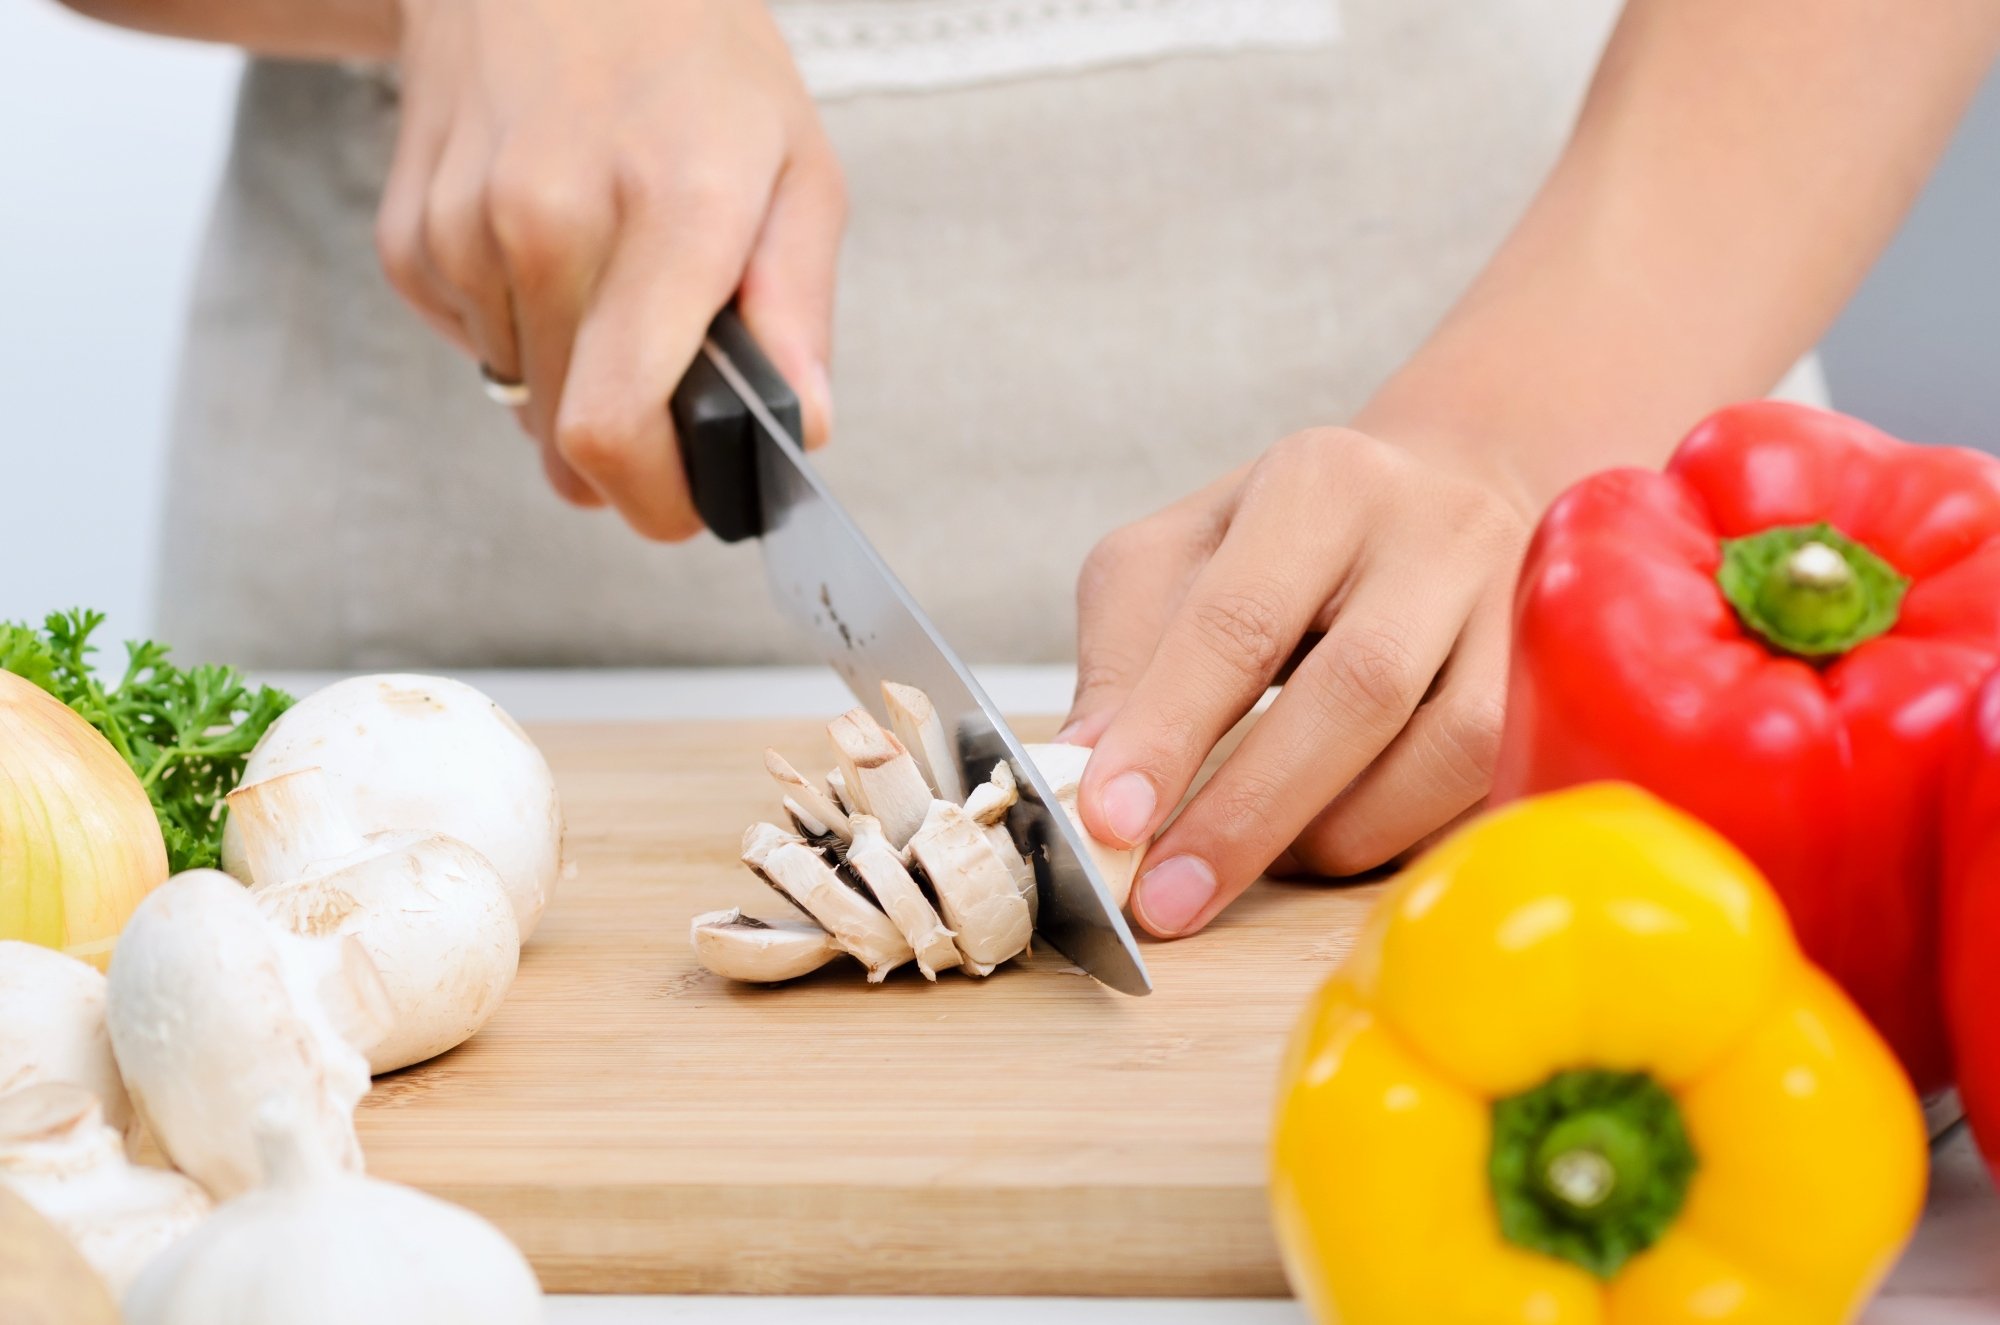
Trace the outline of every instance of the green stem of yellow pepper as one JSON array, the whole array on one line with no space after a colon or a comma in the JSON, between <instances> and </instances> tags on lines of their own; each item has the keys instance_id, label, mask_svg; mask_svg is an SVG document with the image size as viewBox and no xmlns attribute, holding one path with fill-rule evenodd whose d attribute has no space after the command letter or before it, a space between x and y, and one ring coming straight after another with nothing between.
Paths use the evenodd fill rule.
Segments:
<instances>
[{"instance_id":1,"label":"green stem of yellow pepper","mask_svg":"<svg viewBox=\"0 0 2000 1325\"><path fill-rule=\"evenodd\" d=\"M1657 1241L1678 1215L1697 1162L1673 1098L1646 1074L1580 1070L1560 1073L1535 1088L1494 1103L1490 1179L1503 1234L1517 1245L1567 1260L1603 1278L1610 1278L1625 1262Z\"/></svg>"}]
</instances>

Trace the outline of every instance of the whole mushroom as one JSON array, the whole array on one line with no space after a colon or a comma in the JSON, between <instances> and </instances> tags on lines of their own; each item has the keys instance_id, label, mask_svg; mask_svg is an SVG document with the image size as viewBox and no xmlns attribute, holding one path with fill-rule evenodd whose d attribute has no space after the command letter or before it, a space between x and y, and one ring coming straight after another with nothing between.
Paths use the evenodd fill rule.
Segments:
<instances>
[{"instance_id":1,"label":"whole mushroom","mask_svg":"<svg viewBox=\"0 0 2000 1325\"><path fill-rule=\"evenodd\" d=\"M107 978L95 968L77 959L34 943L0 940L0 1095L42 1082L68 1082L86 1089L99 1101L105 1121L129 1141L134 1131L132 1110L113 1055L105 1020Z\"/></svg>"},{"instance_id":2,"label":"whole mushroom","mask_svg":"<svg viewBox=\"0 0 2000 1325\"><path fill-rule=\"evenodd\" d=\"M250 755L240 784L247 786L310 767L322 768L351 827L362 835L391 831L422 831L454 838L486 856L507 888L523 943L532 935L561 875L564 823L552 774L542 754L526 734L494 701L470 685L437 676L386 674L345 679L303 698L272 725ZM238 823L225 827L222 855L224 869L249 884L261 883Z\"/></svg>"}]
</instances>

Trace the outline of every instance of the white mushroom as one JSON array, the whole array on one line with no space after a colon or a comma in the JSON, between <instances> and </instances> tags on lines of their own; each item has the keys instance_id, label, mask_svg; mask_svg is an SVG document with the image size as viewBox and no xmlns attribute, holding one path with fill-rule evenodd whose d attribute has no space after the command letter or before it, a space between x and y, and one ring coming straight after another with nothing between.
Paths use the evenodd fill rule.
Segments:
<instances>
[{"instance_id":1,"label":"white mushroom","mask_svg":"<svg viewBox=\"0 0 2000 1325\"><path fill-rule=\"evenodd\" d=\"M175 876L145 899L120 936L109 976L107 1022L114 1051L135 1109L171 1161L220 1200L246 1189L261 1177L250 1125L262 1103L274 1097L295 1101L309 1140L333 1164L357 1170L362 1162L352 1112L370 1084L364 1049L391 1028L388 996L364 950L351 938L305 939L268 920L247 891L222 872L198 870Z\"/></svg>"},{"instance_id":2,"label":"white mushroom","mask_svg":"<svg viewBox=\"0 0 2000 1325\"><path fill-rule=\"evenodd\" d=\"M1145 853L1143 847L1127 849L1104 843L1093 837L1083 823L1078 806L1079 785L1092 752L1090 748L1068 744L1031 744L1025 749L1044 778L1048 781L1062 809L1083 838L1093 861L1110 891L1113 903L1121 909L1126 905L1136 873Z\"/></svg>"},{"instance_id":3,"label":"white mushroom","mask_svg":"<svg viewBox=\"0 0 2000 1325\"><path fill-rule=\"evenodd\" d=\"M996 763L987 782L974 789L966 803L966 810L982 828L995 851L1006 864L1028 906L1031 923L1037 918L1039 895L1033 865L1020 851L1006 825L1007 812L1019 801L1018 786L1011 766L1003 760Z\"/></svg>"},{"instance_id":4,"label":"white mushroom","mask_svg":"<svg viewBox=\"0 0 2000 1325\"><path fill-rule=\"evenodd\" d=\"M765 753L766 769L781 788L788 811L799 821L819 825L821 832L834 834L843 839L852 837L847 814L830 796L811 784L775 750L767 749Z\"/></svg>"},{"instance_id":5,"label":"white mushroom","mask_svg":"<svg viewBox=\"0 0 2000 1325\"><path fill-rule=\"evenodd\" d=\"M849 815L860 811L850 794L843 774L839 768L827 771L824 780L828 796L840 810Z\"/></svg>"},{"instance_id":6,"label":"white mushroom","mask_svg":"<svg viewBox=\"0 0 2000 1325\"><path fill-rule=\"evenodd\" d=\"M799 839L769 824L758 824L745 833L742 861L796 907L819 923L840 947L860 960L868 970L868 981L879 984L892 969L914 958L914 949L887 916L857 891L844 883L821 855Z\"/></svg>"},{"instance_id":7,"label":"white mushroom","mask_svg":"<svg viewBox=\"0 0 2000 1325\"><path fill-rule=\"evenodd\" d=\"M68 1082L83 1087L99 1100L105 1121L130 1141L134 1133L132 1111L114 1059L105 1021L106 976L77 958L35 944L0 940L0 1095L44 1081Z\"/></svg>"},{"instance_id":8,"label":"white mushroom","mask_svg":"<svg viewBox=\"0 0 2000 1325\"><path fill-rule=\"evenodd\" d=\"M851 812L870 814L879 820L885 835L896 849L903 849L922 822L934 795L915 759L897 738L881 726L866 709L855 708L828 725L828 733L837 756Z\"/></svg>"},{"instance_id":9,"label":"white mushroom","mask_svg":"<svg viewBox=\"0 0 2000 1325\"><path fill-rule=\"evenodd\" d=\"M242 780L246 786L315 765L324 770L352 827L364 835L388 831L425 831L456 838L486 857L507 887L523 943L532 935L562 870L563 819L548 764L530 739L496 703L473 687L439 677L395 674L350 678L307 696L272 725L249 758ZM224 831L224 868L249 884L262 882L248 860L239 826L231 822Z\"/></svg>"},{"instance_id":10,"label":"white mushroom","mask_svg":"<svg viewBox=\"0 0 2000 1325\"><path fill-rule=\"evenodd\" d=\"M472 1037L498 1009L516 975L520 946L515 916L505 887L486 858L462 842L430 832L393 832L364 837L349 825L322 770L309 768L240 788L227 798L246 859L259 882L251 893L266 915L298 934L311 937L346 935L358 941L378 970L390 1001L393 1028L367 1051L370 1069L376 1075L434 1057Z\"/></svg>"},{"instance_id":11,"label":"white mushroom","mask_svg":"<svg viewBox=\"0 0 2000 1325\"><path fill-rule=\"evenodd\" d=\"M120 1135L105 1123L98 1101L81 1087L49 1081L0 1098L0 1181L63 1231L113 1291L120 1294L152 1257L190 1229L208 1212L211 1203L200 1187L180 1173L128 1163Z\"/></svg>"},{"instance_id":12,"label":"white mushroom","mask_svg":"<svg viewBox=\"0 0 2000 1325\"><path fill-rule=\"evenodd\" d=\"M908 870L902 855L891 846L875 818L864 815L853 818L853 838L846 856L846 867L866 885L878 904L914 950L918 967L925 977L934 981L938 971L960 965L960 954L947 927Z\"/></svg>"},{"instance_id":13,"label":"white mushroom","mask_svg":"<svg viewBox=\"0 0 2000 1325\"><path fill-rule=\"evenodd\" d=\"M696 915L691 926L691 942L699 964L724 978L750 983L777 983L809 974L843 954L843 950L818 923L808 920L764 920L744 915L740 910L733 909Z\"/></svg>"},{"instance_id":14,"label":"white mushroom","mask_svg":"<svg viewBox=\"0 0 2000 1325\"><path fill-rule=\"evenodd\" d=\"M257 1121L255 1138L266 1182L231 1201L148 1265L124 1298L126 1325L539 1325L543 1318L541 1291L527 1262L498 1229L470 1212L406 1187L339 1171L320 1152L311 1126L270 1108Z\"/></svg>"},{"instance_id":15,"label":"white mushroom","mask_svg":"<svg viewBox=\"0 0 2000 1325\"><path fill-rule=\"evenodd\" d=\"M913 757L937 798L955 801L965 800L966 788L956 753L932 701L921 689L885 681L881 688L893 732Z\"/></svg>"},{"instance_id":16,"label":"white mushroom","mask_svg":"<svg viewBox=\"0 0 2000 1325\"><path fill-rule=\"evenodd\" d=\"M937 800L911 841L910 850L936 892L945 923L953 929L966 971L976 976L989 975L998 965L1026 951L1032 936L1032 923L1027 902L1018 888L1010 866L989 840L983 827L958 803Z\"/></svg>"}]
</instances>

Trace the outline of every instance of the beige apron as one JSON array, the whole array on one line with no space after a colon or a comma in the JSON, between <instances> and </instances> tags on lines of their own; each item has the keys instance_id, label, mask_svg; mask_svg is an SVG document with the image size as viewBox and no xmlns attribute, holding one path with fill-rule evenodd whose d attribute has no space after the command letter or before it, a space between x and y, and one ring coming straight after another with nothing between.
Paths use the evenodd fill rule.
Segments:
<instances>
[{"instance_id":1,"label":"beige apron","mask_svg":"<svg viewBox=\"0 0 2000 1325\"><path fill-rule=\"evenodd\" d=\"M1345 420L1423 336L1499 242L1560 146L1616 6L1605 0L1346 0L1337 37L1298 0L879 0L780 7L846 167L855 204L843 263L836 357L837 435L821 466L885 556L969 658L1061 661L1074 650L1072 584L1081 559L1101 533L1170 502L1298 427ZM755 546L644 544L609 514L575 512L545 490L531 446L479 392L474 369L400 304L376 269L370 229L394 134L395 96L385 78L357 70L261 62L250 67L190 318L158 590L160 629L184 654L262 666L337 667L699 663L798 659L802 652L766 601ZM999 545L1010 569L1003 582L979 564ZM1004 54L979 38L1013 24ZM1263 6L1269 23L1228 22Z\"/></svg>"}]
</instances>

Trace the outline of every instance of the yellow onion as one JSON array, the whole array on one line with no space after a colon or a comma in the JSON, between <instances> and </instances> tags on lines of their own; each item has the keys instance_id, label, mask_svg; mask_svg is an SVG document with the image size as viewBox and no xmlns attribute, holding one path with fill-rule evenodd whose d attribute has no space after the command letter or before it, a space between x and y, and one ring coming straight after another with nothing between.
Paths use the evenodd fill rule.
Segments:
<instances>
[{"instance_id":1,"label":"yellow onion","mask_svg":"<svg viewBox=\"0 0 2000 1325\"><path fill-rule=\"evenodd\" d=\"M12 673L0 672L0 938L25 940L57 949L106 970L117 934L144 896L167 878L167 853L158 821L140 781L108 741L86 721L45 691Z\"/></svg>"}]
</instances>

